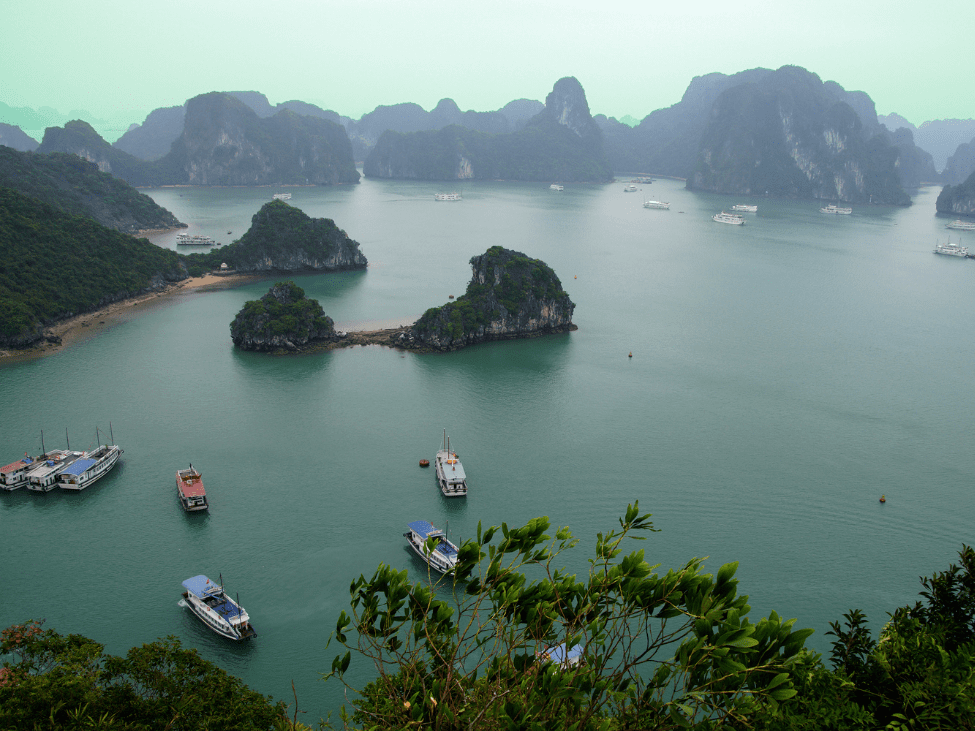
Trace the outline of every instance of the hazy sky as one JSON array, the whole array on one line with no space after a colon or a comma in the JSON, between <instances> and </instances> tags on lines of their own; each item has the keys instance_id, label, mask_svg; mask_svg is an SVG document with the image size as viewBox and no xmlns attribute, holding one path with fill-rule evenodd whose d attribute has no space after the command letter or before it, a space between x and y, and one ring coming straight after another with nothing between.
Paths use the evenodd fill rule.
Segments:
<instances>
[{"instance_id":1,"label":"hazy sky","mask_svg":"<svg viewBox=\"0 0 975 731\"><path fill-rule=\"evenodd\" d=\"M931 0L919 5L876 0L769 3L765 0L693 0L670 2L623 0L491 0L479 3L449 0L0 0L0 101L12 106L50 106L64 113L82 108L99 117L141 122L147 112L212 90L258 90L274 104L296 98L356 118L380 105L411 101L429 110L442 98L451 97L462 110L492 111L517 98L544 99L559 78L574 75L584 87L592 114L640 117L679 101L692 77L715 71L730 73L756 67L802 66L851 90L867 91L881 114L897 112L915 124L931 119L975 118L975 63L968 54L975 27L974 0Z\"/></svg>"}]
</instances>

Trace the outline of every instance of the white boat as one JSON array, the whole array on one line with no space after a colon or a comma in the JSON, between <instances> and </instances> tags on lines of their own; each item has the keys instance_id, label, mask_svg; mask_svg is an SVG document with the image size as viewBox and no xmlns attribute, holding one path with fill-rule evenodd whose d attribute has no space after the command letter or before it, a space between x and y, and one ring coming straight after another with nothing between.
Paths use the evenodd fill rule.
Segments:
<instances>
[{"instance_id":1,"label":"white boat","mask_svg":"<svg viewBox=\"0 0 975 731\"><path fill-rule=\"evenodd\" d=\"M66 450L52 450L41 457L37 466L29 471L27 488L32 491L39 492L48 492L57 486L60 472L82 457L82 452Z\"/></svg>"},{"instance_id":2,"label":"white boat","mask_svg":"<svg viewBox=\"0 0 975 731\"><path fill-rule=\"evenodd\" d=\"M114 467L123 451L116 445L102 445L90 452L85 452L68 466L59 472L57 477L58 485L61 489L70 490L82 490L95 482L106 474Z\"/></svg>"},{"instance_id":3,"label":"white boat","mask_svg":"<svg viewBox=\"0 0 975 731\"><path fill-rule=\"evenodd\" d=\"M448 540L444 531L436 528L428 521L417 520L408 524L409 531L404 534L411 548L431 567L444 574L452 572L456 565L458 557L458 547ZM432 548L428 547L427 543L428 539L434 539Z\"/></svg>"},{"instance_id":4,"label":"white boat","mask_svg":"<svg viewBox=\"0 0 975 731\"><path fill-rule=\"evenodd\" d=\"M950 239L944 244L937 243L933 253L938 254L961 257L967 257L969 252L967 247L960 246L960 244L951 244Z\"/></svg>"},{"instance_id":5,"label":"white boat","mask_svg":"<svg viewBox=\"0 0 975 731\"><path fill-rule=\"evenodd\" d=\"M584 653L584 649L581 644L577 644L570 648L566 649L566 644L564 643L557 646L549 647L536 652L536 656L540 662L549 662L556 663L561 669L568 669L578 664L582 660Z\"/></svg>"},{"instance_id":6,"label":"white boat","mask_svg":"<svg viewBox=\"0 0 975 731\"><path fill-rule=\"evenodd\" d=\"M435 466L438 483L444 496L451 497L466 496L467 492L466 475L463 467L456 453L450 449L449 440L444 429L444 438L442 447L435 456Z\"/></svg>"},{"instance_id":7,"label":"white boat","mask_svg":"<svg viewBox=\"0 0 975 731\"><path fill-rule=\"evenodd\" d=\"M40 458L30 458L26 452L23 458L13 463L7 465L0 468L0 489L11 491L18 489L28 484L30 470L36 467Z\"/></svg>"},{"instance_id":8,"label":"white boat","mask_svg":"<svg viewBox=\"0 0 975 731\"><path fill-rule=\"evenodd\" d=\"M185 590L178 605L189 609L210 628L218 634L229 639L238 640L248 639L258 636L251 624L248 613L238 602L228 596L221 584L213 583L206 575L199 575L181 582Z\"/></svg>"},{"instance_id":9,"label":"white boat","mask_svg":"<svg viewBox=\"0 0 975 731\"><path fill-rule=\"evenodd\" d=\"M210 246L214 245L216 242L211 237L203 235L193 235L182 233L176 235L176 241L177 245L187 245Z\"/></svg>"},{"instance_id":10,"label":"white boat","mask_svg":"<svg viewBox=\"0 0 975 731\"><path fill-rule=\"evenodd\" d=\"M756 205L741 204L737 204L732 207L731 211L742 212L757 212L758 206Z\"/></svg>"},{"instance_id":11,"label":"white boat","mask_svg":"<svg viewBox=\"0 0 975 731\"><path fill-rule=\"evenodd\" d=\"M640 184L650 184L654 183L652 177L641 177L637 179L634 181Z\"/></svg>"},{"instance_id":12,"label":"white boat","mask_svg":"<svg viewBox=\"0 0 975 731\"><path fill-rule=\"evenodd\" d=\"M454 192L449 193L436 193L434 197L438 201L456 201L461 200L461 194Z\"/></svg>"},{"instance_id":13,"label":"white boat","mask_svg":"<svg viewBox=\"0 0 975 731\"><path fill-rule=\"evenodd\" d=\"M975 231L975 222L971 222L958 219L946 224L946 228L967 231Z\"/></svg>"},{"instance_id":14,"label":"white boat","mask_svg":"<svg viewBox=\"0 0 975 731\"><path fill-rule=\"evenodd\" d=\"M624 188L624 192L635 192L637 191L637 187L636 185L631 183L632 184L627 184Z\"/></svg>"},{"instance_id":15,"label":"white boat","mask_svg":"<svg viewBox=\"0 0 975 731\"><path fill-rule=\"evenodd\" d=\"M559 191L563 191L564 190L564 186L563 185L555 184L551 184L550 187L551 190Z\"/></svg>"},{"instance_id":16,"label":"white boat","mask_svg":"<svg viewBox=\"0 0 975 731\"><path fill-rule=\"evenodd\" d=\"M643 205L645 208L652 209L669 209L669 202L665 202L654 200L646 200Z\"/></svg>"},{"instance_id":17,"label":"white boat","mask_svg":"<svg viewBox=\"0 0 975 731\"><path fill-rule=\"evenodd\" d=\"M201 474L190 465L187 470L176 470L176 480L178 497L181 505L186 512L208 510L208 502Z\"/></svg>"},{"instance_id":18,"label":"white boat","mask_svg":"<svg viewBox=\"0 0 975 731\"><path fill-rule=\"evenodd\" d=\"M846 207L838 207L833 204L829 204L826 206L819 209L821 213L845 215L848 215L852 213L852 208Z\"/></svg>"},{"instance_id":19,"label":"white boat","mask_svg":"<svg viewBox=\"0 0 975 731\"><path fill-rule=\"evenodd\" d=\"M744 218L740 215L723 211L713 215L711 219L717 222L735 225L744 225L745 223Z\"/></svg>"},{"instance_id":20,"label":"white boat","mask_svg":"<svg viewBox=\"0 0 975 731\"><path fill-rule=\"evenodd\" d=\"M283 201L291 199L292 195L293 194L285 192L287 193L277 193L272 195L272 200L279 200Z\"/></svg>"}]
</instances>

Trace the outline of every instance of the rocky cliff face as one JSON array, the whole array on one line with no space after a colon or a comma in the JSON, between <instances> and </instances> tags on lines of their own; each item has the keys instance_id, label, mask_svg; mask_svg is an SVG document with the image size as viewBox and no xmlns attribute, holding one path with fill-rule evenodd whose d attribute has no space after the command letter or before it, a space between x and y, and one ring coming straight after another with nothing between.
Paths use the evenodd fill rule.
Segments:
<instances>
[{"instance_id":1,"label":"rocky cliff face","mask_svg":"<svg viewBox=\"0 0 975 731\"><path fill-rule=\"evenodd\" d=\"M975 171L964 182L956 186L948 185L944 186L936 201L936 209L938 213L957 214L968 216L975 216Z\"/></svg>"},{"instance_id":2,"label":"rocky cliff face","mask_svg":"<svg viewBox=\"0 0 975 731\"><path fill-rule=\"evenodd\" d=\"M571 319L575 306L562 288L560 280L544 262L528 258L523 254L497 246L471 259L473 275L465 293L454 302L427 311L396 344L402 347L447 351L486 341L531 337L574 329Z\"/></svg>"},{"instance_id":3,"label":"rocky cliff face","mask_svg":"<svg viewBox=\"0 0 975 731\"><path fill-rule=\"evenodd\" d=\"M156 109L149 114L141 125L135 126L120 137L112 146L117 149L144 160L156 160L168 154L174 141L179 137L183 130L185 115L185 105Z\"/></svg>"},{"instance_id":4,"label":"rocky cliff face","mask_svg":"<svg viewBox=\"0 0 975 731\"><path fill-rule=\"evenodd\" d=\"M163 159L181 170L187 183L205 185L333 184L358 182L359 175L355 168L350 142L342 126L324 119L302 116L286 109L264 120L245 104L231 95L213 92L188 100L183 133L173 145L171 154Z\"/></svg>"},{"instance_id":5,"label":"rocky cliff face","mask_svg":"<svg viewBox=\"0 0 975 731\"><path fill-rule=\"evenodd\" d=\"M271 352L278 351L299 351L314 343L334 341L337 337L332 319L326 315L318 301L305 297L305 292L292 281L276 283L260 300L250 301L239 311L230 326L231 336L235 346L245 350Z\"/></svg>"},{"instance_id":6,"label":"rocky cliff face","mask_svg":"<svg viewBox=\"0 0 975 731\"><path fill-rule=\"evenodd\" d=\"M81 120L74 120L66 123L63 128L55 127L47 128L37 152L43 154L62 152L76 155L97 165L100 171L108 173L127 182L131 185L150 185L159 181L155 176L155 164L137 158L112 146L99 135L88 123Z\"/></svg>"},{"instance_id":7,"label":"rocky cliff face","mask_svg":"<svg viewBox=\"0 0 975 731\"><path fill-rule=\"evenodd\" d=\"M18 126L2 123L0 123L0 145L8 147L18 151L31 151L36 150L39 144L36 140L25 133Z\"/></svg>"},{"instance_id":8,"label":"rocky cliff face","mask_svg":"<svg viewBox=\"0 0 975 731\"><path fill-rule=\"evenodd\" d=\"M950 185L957 185L965 181L975 170L975 138L967 143L960 144L952 155L947 159L942 178L944 182Z\"/></svg>"},{"instance_id":9,"label":"rocky cliff face","mask_svg":"<svg viewBox=\"0 0 975 731\"><path fill-rule=\"evenodd\" d=\"M251 227L239 240L207 255L221 260L240 272L266 272L329 271L363 269L367 267L367 259L359 250L359 245L329 219L312 219L301 211L281 201L273 201L264 205L252 219Z\"/></svg>"},{"instance_id":10,"label":"rocky cliff face","mask_svg":"<svg viewBox=\"0 0 975 731\"><path fill-rule=\"evenodd\" d=\"M861 203L908 204L909 198L901 186L896 167L899 154L886 131L870 136L856 110L835 92L835 84L825 87L816 75L795 67L784 67L759 82L739 85L726 90L714 103L702 138L695 172L688 180L688 188L731 194L768 194L785 197L813 198ZM878 127L875 115L871 127Z\"/></svg>"}]
</instances>

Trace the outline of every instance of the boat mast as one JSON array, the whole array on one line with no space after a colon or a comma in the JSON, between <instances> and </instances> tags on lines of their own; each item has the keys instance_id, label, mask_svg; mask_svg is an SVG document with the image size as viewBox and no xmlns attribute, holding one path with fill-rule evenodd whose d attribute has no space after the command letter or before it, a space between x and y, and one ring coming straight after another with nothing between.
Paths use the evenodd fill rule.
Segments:
<instances>
[{"instance_id":1,"label":"boat mast","mask_svg":"<svg viewBox=\"0 0 975 731\"><path fill-rule=\"evenodd\" d=\"M66 436L67 448L70 452L70 443L68 437L68 431L66 427Z\"/></svg>"},{"instance_id":2,"label":"boat mast","mask_svg":"<svg viewBox=\"0 0 975 731\"><path fill-rule=\"evenodd\" d=\"M42 451L42 455L46 455L46 450L44 446L43 430L41 430Z\"/></svg>"},{"instance_id":3,"label":"boat mast","mask_svg":"<svg viewBox=\"0 0 975 731\"><path fill-rule=\"evenodd\" d=\"M110 430L111 444L113 445L115 444L111 420L110 422Z\"/></svg>"}]
</instances>

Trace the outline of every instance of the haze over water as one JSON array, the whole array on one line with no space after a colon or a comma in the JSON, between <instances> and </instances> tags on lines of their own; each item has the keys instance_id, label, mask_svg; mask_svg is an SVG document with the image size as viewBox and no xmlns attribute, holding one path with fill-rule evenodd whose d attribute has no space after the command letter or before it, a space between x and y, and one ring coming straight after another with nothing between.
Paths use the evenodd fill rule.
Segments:
<instances>
[{"instance_id":1,"label":"haze over water","mask_svg":"<svg viewBox=\"0 0 975 731\"><path fill-rule=\"evenodd\" d=\"M115 653L172 633L262 693L290 702L292 679L308 722L341 705L341 694L318 681L334 654L324 648L354 578L384 562L421 574L402 537L406 521L427 518L459 539L473 535L478 523L519 525L542 514L582 539L566 564L584 574L597 532L612 529L628 503L638 499L661 532L634 546L665 570L702 555L713 573L727 561L739 561L740 592L751 596L753 622L773 610L817 631L808 644L826 652L828 623L853 607L864 609L877 631L895 607L917 600L919 576L945 569L971 535L975 454L968 448L975 404L970 378L975 262L930 253L948 233L933 212L937 189L922 189L909 209L856 207L852 216L822 216L818 203L762 200L744 228L714 224L709 216L738 200L685 191L681 182L661 180L625 195L622 182L604 186L491 183L466 183L461 202L434 202L437 184L365 180L359 187L292 189L291 203L312 216L332 218L358 242L370 263L368 271L294 278L343 329L406 323L463 292L470 277L469 259L497 243L552 265L576 305L573 334L489 344L446 355L416 355L372 346L290 358L238 352L229 339L229 324L238 310L284 276L230 290L170 297L49 358L0 365L0 464L45 447L85 448L110 424L125 454L112 474L83 493L0 493L0 522L7 557L0 575L0 626L44 616L49 627L92 637ZM245 232L253 215L275 189L168 189L146 191L197 232L226 243ZM176 605L184 578L220 574L251 614L260 637L243 647L224 641ZM446 501L418 459L432 459L445 427L462 459L471 484L467 500ZM211 503L210 515L185 515L175 501L174 471L191 463L202 472ZM670 211L644 210L646 197L671 201ZM157 237L156 243L175 249L174 233ZM359 661L358 681L367 681L371 669Z\"/></svg>"}]
</instances>

